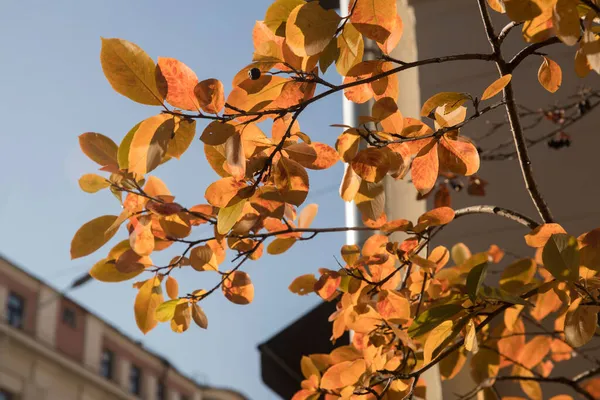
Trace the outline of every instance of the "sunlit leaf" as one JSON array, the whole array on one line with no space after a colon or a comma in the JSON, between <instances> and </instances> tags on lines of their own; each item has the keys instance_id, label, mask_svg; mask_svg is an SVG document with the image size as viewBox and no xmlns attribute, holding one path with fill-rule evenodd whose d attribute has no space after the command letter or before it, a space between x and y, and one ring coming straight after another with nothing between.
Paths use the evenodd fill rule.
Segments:
<instances>
[{"instance_id":1,"label":"sunlit leaf","mask_svg":"<svg viewBox=\"0 0 600 400\"><path fill-rule=\"evenodd\" d=\"M314 286L317 280L313 274L307 274L296 278L289 286L289 290L293 293L295 293L303 296L313 292L314 290Z\"/></svg>"},{"instance_id":2,"label":"sunlit leaf","mask_svg":"<svg viewBox=\"0 0 600 400\"><path fill-rule=\"evenodd\" d=\"M236 304L244 305L251 303L254 297L254 287L249 276L245 272L239 271L235 271L226 276L221 286L223 293L227 299Z\"/></svg>"},{"instance_id":3,"label":"sunlit leaf","mask_svg":"<svg viewBox=\"0 0 600 400\"><path fill-rule=\"evenodd\" d=\"M182 156L184 152L188 149L192 142L196 132L196 120L180 120L175 129L174 135L168 144L166 155L178 159Z\"/></svg>"},{"instance_id":4,"label":"sunlit leaf","mask_svg":"<svg viewBox=\"0 0 600 400\"><path fill-rule=\"evenodd\" d=\"M525 240L528 245L535 248L544 247L549 239L554 234L565 234L566 232L559 224L553 223L549 223L541 225L533 230L525 236Z\"/></svg>"},{"instance_id":5,"label":"sunlit leaf","mask_svg":"<svg viewBox=\"0 0 600 400\"><path fill-rule=\"evenodd\" d=\"M171 299L178 299L179 287L177 280L171 276L169 276L166 281L165 286L167 294Z\"/></svg>"},{"instance_id":6,"label":"sunlit leaf","mask_svg":"<svg viewBox=\"0 0 600 400\"><path fill-rule=\"evenodd\" d=\"M364 46L363 38L359 31L350 23L346 23L343 30L337 38L338 56L336 60L336 68L339 74L345 77L349 70L363 60Z\"/></svg>"},{"instance_id":7,"label":"sunlit leaf","mask_svg":"<svg viewBox=\"0 0 600 400\"><path fill-rule=\"evenodd\" d=\"M540 68L538 72L538 79L541 85L548 91L552 93L556 92L562 84L562 71L559 65L555 62L547 57L543 57L544 59Z\"/></svg>"},{"instance_id":8,"label":"sunlit leaf","mask_svg":"<svg viewBox=\"0 0 600 400\"><path fill-rule=\"evenodd\" d=\"M158 65L159 69L166 82L166 101L173 106L182 109L192 111L198 111L199 107L199 103L194 93L194 89L198 81L196 74L186 65L180 61L173 58L158 57Z\"/></svg>"},{"instance_id":9,"label":"sunlit leaf","mask_svg":"<svg viewBox=\"0 0 600 400\"><path fill-rule=\"evenodd\" d=\"M198 303L194 303L191 305L192 309L192 317L194 321L199 327L203 329L207 329L208 327L208 321L206 316L204 312L201 307L196 304Z\"/></svg>"},{"instance_id":10,"label":"sunlit leaf","mask_svg":"<svg viewBox=\"0 0 600 400\"><path fill-rule=\"evenodd\" d=\"M318 2L310 2L296 7L290 14L287 21L285 29L285 35L287 43L291 50L296 54L303 57L315 55L321 53L326 47L332 39L340 22L340 18L334 10L324 10Z\"/></svg>"},{"instance_id":11,"label":"sunlit leaf","mask_svg":"<svg viewBox=\"0 0 600 400\"><path fill-rule=\"evenodd\" d=\"M423 195L431 191L437 180L439 170L438 147L437 143L435 139L431 139L429 143L421 149L414 159L412 163L411 171L413 183L418 192Z\"/></svg>"},{"instance_id":12,"label":"sunlit leaf","mask_svg":"<svg viewBox=\"0 0 600 400\"><path fill-rule=\"evenodd\" d=\"M321 388L332 390L348 386L356 383L362 374L366 372L366 365L365 360L361 359L353 361L345 361L337 364L329 368L323 375L321 382Z\"/></svg>"},{"instance_id":13,"label":"sunlit leaf","mask_svg":"<svg viewBox=\"0 0 600 400\"><path fill-rule=\"evenodd\" d=\"M466 93L450 92L441 92L430 97L424 104L421 110L421 116L426 117L430 115L432 111L441 106L445 106L445 114L449 113L453 111L464 104L469 98Z\"/></svg>"},{"instance_id":14,"label":"sunlit leaf","mask_svg":"<svg viewBox=\"0 0 600 400\"><path fill-rule=\"evenodd\" d=\"M492 84L485 89L481 98L482 101L489 99L493 97L502 91L510 82L512 78L512 74L506 74L492 83Z\"/></svg>"},{"instance_id":15,"label":"sunlit leaf","mask_svg":"<svg viewBox=\"0 0 600 400\"><path fill-rule=\"evenodd\" d=\"M112 238L116 232L116 230L107 233L108 228L112 225L117 218L117 216L111 215L106 215L94 219L84 224L75 234L71 242L71 250L70 248L71 259L74 259L86 256L96 251Z\"/></svg>"},{"instance_id":16,"label":"sunlit leaf","mask_svg":"<svg viewBox=\"0 0 600 400\"><path fill-rule=\"evenodd\" d=\"M430 308L422 313L412 323L408 330L409 337L418 337L427 333L438 326L445 321L449 320L461 311L463 310L462 306L458 304L446 304Z\"/></svg>"},{"instance_id":17,"label":"sunlit leaf","mask_svg":"<svg viewBox=\"0 0 600 400\"><path fill-rule=\"evenodd\" d=\"M157 277L153 277L143 283L139 290L135 300L134 309L136 322L139 329L145 334L147 333L156 326L158 322L156 318L156 310L160 304L164 303L162 292L160 279Z\"/></svg>"},{"instance_id":18,"label":"sunlit leaf","mask_svg":"<svg viewBox=\"0 0 600 400\"><path fill-rule=\"evenodd\" d=\"M349 10L352 10L350 20L359 31L368 38L372 39L381 44L385 43L394 30L396 23L397 14L396 1L392 0L371 0L367 1L357 0L356 5L354 0L349 3Z\"/></svg>"},{"instance_id":19,"label":"sunlit leaf","mask_svg":"<svg viewBox=\"0 0 600 400\"><path fill-rule=\"evenodd\" d=\"M156 71L156 66L153 60L139 47L135 44L122 39L112 38L110 39L102 38L102 46L100 58L104 74L115 91L139 103L150 105L162 105L163 96L157 87Z\"/></svg>"},{"instance_id":20,"label":"sunlit leaf","mask_svg":"<svg viewBox=\"0 0 600 400\"><path fill-rule=\"evenodd\" d=\"M137 174L143 175L155 169L161 162L167 151L168 144L174 132L175 124L173 116L166 114L160 114L144 120L136 131L130 145L128 160L128 170Z\"/></svg>"},{"instance_id":21,"label":"sunlit leaf","mask_svg":"<svg viewBox=\"0 0 600 400\"><path fill-rule=\"evenodd\" d=\"M89 272L92 277L97 280L103 282L120 282L128 280L133 278L137 276L143 272L143 269L139 270L134 270L130 272L126 273L121 272L116 268L116 264L114 259L106 258L99 261L91 268Z\"/></svg>"},{"instance_id":22,"label":"sunlit leaf","mask_svg":"<svg viewBox=\"0 0 600 400\"><path fill-rule=\"evenodd\" d=\"M202 110L208 113L215 114L219 113L223 108L225 103L224 90L223 84L219 80L210 78L197 83L194 89L194 93L197 99L198 103Z\"/></svg>"},{"instance_id":23,"label":"sunlit leaf","mask_svg":"<svg viewBox=\"0 0 600 400\"><path fill-rule=\"evenodd\" d=\"M99 133L87 132L79 136L79 143L82 151L93 161L102 166L118 166L117 155L118 147L111 139Z\"/></svg>"},{"instance_id":24,"label":"sunlit leaf","mask_svg":"<svg viewBox=\"0 0 600 400\"><path fill-rule=\"evenodd\" d=\"M79 185L82 190L88 193L95 193L105 188L110 186L110 182L103 177L96 174L84 174L79 180Z\"/></svg>"}]
</instances>

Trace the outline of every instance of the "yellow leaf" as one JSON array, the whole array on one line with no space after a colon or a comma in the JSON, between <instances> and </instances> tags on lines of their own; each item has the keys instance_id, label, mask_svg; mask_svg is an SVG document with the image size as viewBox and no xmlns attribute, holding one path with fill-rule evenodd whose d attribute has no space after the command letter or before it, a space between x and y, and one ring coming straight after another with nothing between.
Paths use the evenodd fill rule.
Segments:
<instances>
[{"instance_id":1,"label":"yellow leaf","mask_svg":"<svg viewBox=\"0 0 600 400\"><path fill-rule=\"evenodd\" d=\"M160 279L157 277L153 277L142 284L136 297L134 307L136 322L139 329L145 334L155 327L157 325L156 310L164 301L160 284Z\"/></svg>"},{"instance_id":2,"label":"yellow leaf","mask_svg":"<svg viewBox=\"0 0 600 400\"><path fill-rule=\"evenodd\" d=\"M358 31L351 23L346 23L341 33L337 38L337 47L340 51L336 60L336 68L339 74L345 77L349 70L357 64L362 61L364 52L364 43L362 35Z\"/></svg>"},{"instance_id":3,"label":"yellow leaf","mask_svg":"<svg viewBox=\"0 0 600 400\"><path fill-rule=\"evenodd\" d=\"M522 288L532 280L535 275L537 268L537 266L534 260L529 258L524 258L513 263L504 269L499 282L500 288L509 292L512 293L518 294Z\"/></svg>"},{"instance_id":4,"label":"yellow leaf","mask_svg":"<svg viewBox=\"0 0 600 400\"><path fill-rule=\"evenodd\" d=\"M267 9L264 20L264 24L275 34L281 37L285 36L286 23L291 12L298 6L305 4L305 0L276 0Z\"/></svg>"},{"instance_id":5,"label":"yellow leaf","mask_svg":"<svg viewBox=\"0 0 600 400\"><path fill-rule=\"evenodd\" d=\"M479 348L477 337L476 327L472 319L468 321L467 328L467 333L465 337L464 344L466 350L475 354L478 352Z\"/></svg>"},{"instance_id":6,"label":"yellow leaf","mask_svg":"<svg viewBox=\"0 0 600 400\"><path fill-rule=\"evenodd\" d=\"M512 74L508 74L503 76L497 80L487 87L482 96L481 99L483 101L493 97L502 91L510 82L512 78Z\"/></svg>"},{"instance_id":7,"label":"yellow leaf","mask_svg":"<svg viewBox=\"0 0 600 400\"><path fill-rule=\"evenodd\" d=\"M556 92L559 88L562 82L562 71L559 65L555 62L547 57L543 57L544 60L538 72L538 79L541 85L548 91L552 93Z\"/></svg>"},{"instance_id":8,"label":"yellow leaf","mask_svg":"<svg viewBox=\"0 0 600 400\"><path fill-rule=\"evenodd\" d=\"M106 258L97 262L88 273L95 279L102 282L108 282L112 283L125 281L133 278L137 276L143 272L143 270L135 270L131 272L125 273L121 272L117 270L115 260L110 258Z\"/></svg>"},{"instance_id":9,"label":"yellow leaf","mask_svg":"<svg viewBox=\"0 0 600 400\"><path fill-rule=\"evenodd\" d=\"M218 79L210 79L204 80L198 83L194 89L194 92L201 108L204 112L215 114L219 113L221 109L223 109L225 101L223 84Z\"/></svg>"},{"instance_id":10,"label":"yellow leaf","mask_svg":"<svg viewBox=\"0 0 600 400\"><path fill-rule=\"evenodd\" d=\"M173 158L179 159L183 153L187 150L192 142L196 132L196 120L180 120L176 127L173 138L169 142L167 148L166 155Z\"/></svg>"},{"instance_id":11,"label":"yellow leaf","mask_svg":"<svg viewBox=\"0 0 600 400\"><path fill-rule=\"evenodd\" d=\"M175 125L173 116L168 114L160 114L144 120L134 134L130 147L128 159L128 170L137 174L143 175L155 169L161 162L166 153L169 142L174 132Z\"/></svg>"},{"instance_id":12,"label":"yellow leaf","mask_svg":"<svg viewBox=\"0 0 600 400\"><path fill-rule=\"evenodd\" d=\"M164 302L157 307L156 312L156 319L160 322L166 322L171 320L174 316L176 307L179 303L179 299L175 299L168 301Z\"/></svg>"},{"instance_id":13,"label":"yellow leaf","mask_svg":"<svg viewBox=\"0 0 600 400\"><path fill-rule=\"evenodd\" d=\"M289 290L293 293L298 294L302 296L314 292L314 286L317 280L313 274L307 274L296 278L289 286Z\"/></svg>"},{"instance_id":14,"label":"yellow leaf","mask_svg":"<svg viewBox=\"0 0 600 400\"><path fill-rule=\"evenodd\" d=\"M561 40L564 43L569 46L573 46L578 42L581 35L581 30L579 14L578 15L577 6L580 0L558 0L554 8L553 19L557 35Z\"/></svg>"},{"instance_id":15,"label":"yellow leaf","mask_svg":"<svg viewBox=\"0 0 600 400\"><path fill-rule=\"evenodd\" d=\"M286 42L292 51L299 56L304 57L316 55L322 52L333 38L341 18L334 10L324 10L318 2L310 2L297 6L290 14L287 21L285 31Z\"/></svg>"},{"instance_id":16,"label":"yellow leaf","mask_svg":"<svg viewBox=\"0 0 600 400\"><path fill-rule=\"evenodd\" d=\"M207 329L208 327L208 321L206 316L204 312L201 307L196 304L198 303L193 303L192 306L192 317L194 321L199 327L203 329Z\"/></svg>"},{"instance_id":17,"label":"yellow leaf","mask_svg":"<svg viewBox=\"0 0 600 400\"><path fill-rule=\"evenodd\" d=\"M102 38L101 61L103 72L114 90L136 102L148 105L161 105L164 96L161 94L157 85L156 72L156 66L154 62L141 48L134 44L125 40L116 38L108 39Z\"/></svg>"},{"instance_id":18,"label":"yellow leaf","mask_svg":"<svg viewBox=\"0 0 600 400\"><path fill-rule=\"evenodd\" d=\"M466 93L450 92L441 92L430 97L424 104L421 110L421 116L426 117L430 115L432 111L441 106L445 106L445 113L447 114L455 110L459 107L463 105L469 98Z\"/></svg>"},{"instance_id":19,"label":"yellow leaf","mask_svg":"<svg viewBox=\"0 0 600 400\"><path fill-rule=\"evenodd\" d=\"M526 242L528 246L536 248L544 247L547 242L553 234L564 234L567 232L558 224L554 223L550 223L541 225L533 230L524 237Z\"/></svg>"},{"instance_id":20,"label":"yellow leaf","mask_svg":"<svg viewBox=\"0 0 600 400\"><path fill-rule=\"evenodd\" d=\"M288 238L277 238L270 243L267 248L267 253L273 255L277 255L282 254L290 248L291 248L293 244L297 241L298 238L290 237Z\"/></svg>"},{"instance_id":21,"label":"yellow leaf","mask_svg":"<svg viewBox=\"0 0 600 400\"><path fill-rule=\"evenodd\" d=\"M235 304L243 305L251 303L254 297L254 287L247 273L240 271L235 271L226 276L221 287L226 298Z\"/></svg>"},{"instance_id":22,"label":"yellow leaf","mask_svg":"<svg viewBox=\"0 0 600 400\"><path fill-rule=\"evenodd\" d=\"M366 363L364 359L359 359L354 361L345 361L337 364L329 368L324 374L321 381L321 389L332 390L342 388L356 383L360 377L366 370Z\"/></svg>"},{"instance_id":23,"label":"yellow leaf","mask_svg":"<svg viewBox=\"0 0 600 400\"><path fill-rule=\"evenodd\" d=\"M87 132L79 136L79 143L82 151L93 161L102 166L118 166L117 155L118 147L111 139L99 133Z\"/></svg>"},{"instance_id":24,"label":"yellow leaf","mask_svg":"<svg viewBox=\"0 0 600 400\"><path fill-rule=\"evenodd\" d=\"M96 174L84 174L79 180L79 185L82 190L88 193L94 193L107 187L110 186L110 182L103 177Z\"/></svg>"},{"instance_id":25,"label":"yellow leaf","mask_svg":"<svg viewBox=\"0 0 600 400\"><path fill-rule=\"evenodd\" d=\"M172 320L171 321L171 328L175 333L181 333L185 331L189 328L191 321L191 312L188 301L185 299L181 299L175 308L175 312Z\"/></svg>"},{"instance_id":26,"label":"yellow leaf","mask_svg":"<svg viewBox=\"0 0 600 400\"><path fill-rule=\"evenodd\" d=\"M433 359L435 350L452 334L453 327L453 323L450 319L442 323L432 330L427 337L424 346L424 357L423 364L426 365L430 363Z\"/></svg>"},{"instance_id":27,"label":"yellow leaf","mask_svg":"<svg viewBox=\"0 0 600 400\"><path fill-rule=\"evenodd\" d=\"M247 199L242 200L226 207L220 209L217 216L217 230L219 234L224 234L228 233L235 224L242 214L246 200Z\"/></svg>"},{"instance_id":28,"label":"yellow leaf","mask_svg":"<svg viewBox=\"0 0 600 400\"><path fill-rule=\"evenodd\" d=\"M306 356L303 356L301 360L301 370L303 374L303 376L307 379L314 375L318 377L320 377L320 373L318 369L315 365L311 358Z\"/></svg>"},{"instance_id":29,"label":"yellow leaf","mask_svg":"<svg viewBox=\"0 0 600 400\"><path fill-rule=\"evenodd\" d=\"M179 287L178 283L176 279L170 276L167 279L165 286L166 287L167 295L172 299L178 299Z\"/></svg>"},{"instance_id":30,"label":"yellow leaf","mask_svg":"<svg viewBox=\"0 0 600 400\"><path fill-rule=\"evenodd\" d=\"M90 254L96 251L112 238L116 232L116 230L107 233L108 228L111 226L118 217L113 215L106 215L94 219L84 224L75 234L71 242L70 254L72 259L79 258Z\"/></svg>"}]
</instances>

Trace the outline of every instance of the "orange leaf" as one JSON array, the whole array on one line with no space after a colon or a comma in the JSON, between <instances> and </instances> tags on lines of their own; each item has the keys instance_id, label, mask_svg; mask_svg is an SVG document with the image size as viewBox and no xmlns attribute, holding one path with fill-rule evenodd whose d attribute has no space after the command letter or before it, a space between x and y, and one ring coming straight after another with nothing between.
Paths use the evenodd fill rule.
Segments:
<instances>
[{"instance_id":1,"label":"orange leaf","mask_svg":"<svg viewBox=\"0 0 600 400\"><path fill-rule=\"evenodd\" d=\"M412 162L411 173L414 186L421 194L426 194L433 188L437 180L439 168L438 149L437 143L435 139L431 139L429 143L422 148Z\"/></svg>"},{"instance_id":2,"label":"orange leaf","mask_svg":"<svg viewBox=\"0 0 600 400\"><path fill-rule=\"evenodd\" d=\"M390 54L397 46L399 42L402 37L404 28L402 18L397 14L391 33L387 38L383 44L377 43L378 46L384 54Z\"/></svg>"},{"instance_id":3,"label":"orange leaf","mask_svg":"<svg viewBox=\"0 0 600 400\"><path fill-rule=\"evenodd\" d=\"M173 116L168 114L159 114L143 121L135 133L131 142L128 158L128 170L137 174L143 175L155 169L162 161L166 153L169 142L174 132L175 124Z\"/></svg>"},{"instance_id":4,"label":"orange leaf","mask_svg":"<svg viewBox=\"0 0 600 400\"><path fill-rule=\"evenodd\" d=\"M267 253L274 255L278 255L283 253L289 249L298 240L292 236L287 238L277 238L270 243L267 248Z\"/></svg>"},{"instance_id":5,"label":"orange leaf","mask_svg":"<svg viewBox=\"0 0 600 400\"><path fill-rule=\"evenodd\" d=\"M317 214L319 208L318 204L309 204L303 208L298 217L298 228L309 228Z\"/></svg>"},{"instance_id":6,"label":"orange leaf","mask_svg":"<svg viewBox=\"0 0 600 400\"><path fill-rule=\"evenodd\" d=\"M392 98L388 97L382 97L373 104L372 111L372 115L381 125L384 131L391 133L397 133L399 134L403 131L404 119L398 108L396 101Z\"/></svg>"},{"instance_id":7,"label":"orange leaf","mask_svg":"<svg viewBox=\"0 0 600 400\"><path fill-rule=\"evenodd\" d=\"M447 224L453 220L455 216L455 211L448 207L439 207L425 213L419 217L417 226L415 226L414 231L419 232L429 227L443 225Z\"/></svg>"},{"instance_id":8,"label":"orange leaf","mask_svg":"<svg viewBox=\"0 0 600 400\"><path fill-rule=\"evenodd\" d=\"M309 189L309 179L306 170L298 163L282 156L275 166L274 171L274 177L276 185L280 192L284 201L297 206L301 205L307 197Z\"/></svg>"},{"instance_id":9,"label":"orange leaf","mask_svg":"<svg viewBox=\"0 0 600 400\"><path fill-rule=\"evenodd\" d=\"M190 253L190 261L192 268L198 271L218 271L219 261L218 257L214 250L214 246L211 246L209 241L209 244L203 245L198 246L193 248Z\"/></svg>"},{"instance_id":10,"label":"orange leaf","mask_svg":"<svg viewBox=\"0 0 600 400\"><path fill-rule=\"evenodd\" d=\"M224 92L224 87L220 80L210 78L212 79L207 79L200 82L194 87L194 93L200 107L207 113L216 114L223 109L225 103Z\"/></svg>"},{"instance_id":11,"label":"orange leaf","mask_svg":"<svg viewBox=\"0 0 600 400\"><path fill-rule=\"evenodd\" d=\"M214 121L207 125L200 137L201 141L208 145L215 146L225 144L228 139L233 135L237 133L234 125L230 122Z\"/></svg>"},{"instance_id":12,"label":"orange leaf","mask_svg":"<svg viewBox=\"0 0 600 400\"><path fill-rule=\"evenodd\" d=\"M525 236L525 240L527 244L531 247L537 248L544 247L546 243L553 234L566 234L566 231L558 224L554 223L550 223L541 225L533 230Z\"/></svg>"},{"instance_id":13,"label":"orange leaf","mask_svg":"<svg viewBox=\"0 0 600 400\"><path fill-rule=\"evenodd\" d=\"M236 197L240 190L246 187L246 184L242 181L238 181L232 177L228 177L219 180L211 184L206 190L205 197L210 204L216 207L223 208L229 206L234 198L240 200Z\"/></svg>"},{"instance_id":14,"label":"orange leaf","mask_svg":"<svg viewBox=\"0 0 600 400\"><path fill-rule=\"evenodd\" d=\"M361 185L361 179L352 168L349 164L346 163L345 170L339 190L340 196L344 201L349 202L353 200L357 194ZM376 218L380 215L378 215L373 218Z\"/></svg>"},{"instance_id":15,"label":"orange leaf","mask_svg":"<svg viewBox=\"0 0 600 400\"><path fill-rule=\"evenodd\" d=\"M378 43L382 44L386 42L396 27L397 9L395 0L378 0L362 1L356 0L349 3L349 15L352 10L350 20L359 31L368 38L372 39Z\"/></svg>"},{"instance_id":16,"label":"orange leaf","mask_svg":"<svg viewBox=\"0 0 600 400\"><path fill-rule=\"evenodd\" d=\"M166 287L167 295L172 299L178 299L179 287L178 283L176 279L170 276L167 279L165 286Z\"/></svg>"},{"instance_id":17,"label":"orange leaf","mask_svg":"<svg viewBox=\"0 0 600 400\"><path fill-rule=\"evenodd\" d=\"M437 264L437 270L443 268L448 262L450 258L450 253L446 247L442 246L438 246L432 250L427 259Z\"/></svg>"},{"instance_id":18,"label":"orange leaf","mask_svg":"<svg viewBox=\"0 0 600 400\"><path fill-rule=\"evenodd\" d=\"M324 374L321 381L321 388L331 390L342 388L356 383L360 377L366 370L366 363L364 359L360 359L353 361L345 361L337 364L329 368Z\"/></svg>"},{"instance_id":19,"label":"orange leaf","mask_svg":"<svg viewBox=\"0 0 600 400\"><path fill-rule=\"evenodd\" d=\"M199 104L194 93L194 88L198 83L198 79L195 73L185 64L173 58L158 57L158 66L162 75L166 81L167 86L166 95L166 101L173 106L184 110L195 111L199 110Z\"/></svg>"},{"instance_id":20,"label":"orange leaf","mask_svg":"<svg viewBox=\"0 0 600 400\"><path fill-rule=\"evenodd\" d=\"M197 303L193 303L192 306L192 317L194 321L199 327L203 329L207 329L208 327L208 321L206 315L200 306L197 305Z\"/></svg>"},{"instance_id":21,"label":"orange leaf","mask_svg":"<svg viewBox=\"0 0 600 400\"><path fill-rule=\"evenodd\" d=\"M544 59L543 63L542 63L538 72L538 79L541 85L548 91L554 93L558 90L562 82L562 71L559 65L555 62L547 57L543 57Z\"/></svg>"},{"instance_id":22,"label":"orange leaf","mask_svg":"<svg viewBox=\"0 0 600 400\"><path fill-rule=\"evenodd\" d=\"M310 2L296 7L289 15L286 25L285 36L287 44L294 53L302 57L316 55L322 52L333 38L341 18L334 10L326 10L317 2Z\"/></svg>"},{"instance_id":23,"label":"orange leaf","mask_svg":"<svg viewBox=\"0 0 600 400\"><path fill-rule=\"evenodd\" d=\"M385 176L389 169L389 160L386 154L380 149L372 147L360 151L354 158L351 163L352 168L357 175L367 182L380 182Z\"/></svg>"},{"instance_id":24,"label":"orange leaf","mask_svg":"<svg viewBox=\"0 0 600 400\"><path fill-rule=\"evenodd\" d=\"M149 255L153 252L155 245L155 240L151 229L152 225L152 219L148 216L142 216L138 218L132 218L131 221L134 228L130 235L130 246L138 255L143 256Z\"/></svg>"},{"instance_id":25,"label":"orange leaf","mask_svg":"<svg viewBox=\"0 0 600 400\"><path fill-rule=\"evenodd\" d=\"M339 273L332 271L326 270L321 276L314 286L314 291L322 298L327 301L332 300L337 294L337 289L341 282L341 277Z\"/></svg>"},{"instance_id":26,"label":"orange leaf","mask_svg":"<svg viewBox=\"0 0 600 400\"><path fill-rule=\"evenodd\" d=\"M457 137L455 141L444 135L439 142L441 146L439 146L439 161L442 167L456 174L468 176L477 172L480 165L480 160L478 152L475 146L467 139L461 136Z\"/></svg>"},{"instance_id":27,"label":"orange leaf","mask_svg":"<svg viewBox=\"0 0 600 400\"><path fill-rule=\"evenodd\" d=\"M512 74L507 74L498 79L486 88L481 98L482 101L486 100L493 97L502 91L510 82L512 78Z\"/></svg>"},{"instance_id":28,"label":"orange leaf","mask_svg":"<svg viewBox=\"0 0 600 400\"><path fill-rule=\"evenodd\" d=\"M240 271L235 271L226 276L226 277L222 284L222 291L227 299L236 304L243 305L251 303L254 297L254 287L247 273Z\"/></svg>"}]
</instances>

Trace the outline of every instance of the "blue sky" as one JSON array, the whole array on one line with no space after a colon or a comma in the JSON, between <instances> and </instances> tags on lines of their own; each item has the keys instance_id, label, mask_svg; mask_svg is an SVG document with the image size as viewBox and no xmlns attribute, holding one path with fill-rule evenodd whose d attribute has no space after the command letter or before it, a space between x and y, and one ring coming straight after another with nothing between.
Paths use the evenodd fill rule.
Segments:
<instances>
[{"instance_id":1,"label":"blue sky","mask_svg":"<svg viewBox=\"0 0 600 400\"><path fill-rule=\"evenodd\" d=\"M85 222L100 215L120 213L119 205L107 191L92 195L82 192L76 183L79 177L98 168L79 151L77 135L89 131L104 133L118 142L138 121L161 112L158 108L139 105L113 91L103 75L99 61L100 37L120 37L138 44L156 60L158 56L175 57L194 69L200 79L219 78L228 90L233 74L251 61L252 46L251 31L255 20L262 19L270 0L179 1L171 4L155 1L4 1L0 14L0 73L2 129L0 136L1 193L0 200L0 253L57 288L63 288L107 253L110 245L91 256L73 261L69 260L69 244L74 232ZM261 382L257 346L318 303L315 297L299 297L290 293L287 287L294 277L325 267L335 267L334 256L345 238L341 233L298 244L285 255L265 258L246 267L255 285L256 297L250 306L238 306L230 303L218 293L207 300L204 307L209 319L209 331L193 328L181 335L175 335L165 324L144 337L136 328L133 316L134 290L129 283L108 285L94 282L70 294L76 300L147 346L171 359L177 367L204 383L238 389L253 399L269 399L275 396ZM202 144L197 139L179 162L170 162L156 171L183 205L204 203L203 192L216 175L203 160ZM329 171L311 175L312 194L308 201L321 203L315 226L342 225L344 207L336 191L343 167L339 163ZM340 129L328 127L329 123L342 123L340 95L312 105L300 119L301 128L315 140L333 143ZM194 272L177 275L183 290L210 287L215 281L215 275ZM154 258L154 262L167 262L175 253L169 249L165 254ZM112 242L126 238L122 230Z\"/></svg>"}]
</instances>

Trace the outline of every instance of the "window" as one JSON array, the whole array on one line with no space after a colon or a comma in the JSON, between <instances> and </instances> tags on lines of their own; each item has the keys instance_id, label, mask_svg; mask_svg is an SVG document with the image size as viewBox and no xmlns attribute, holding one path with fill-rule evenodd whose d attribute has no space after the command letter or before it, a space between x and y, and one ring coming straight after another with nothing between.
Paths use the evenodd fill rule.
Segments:
<instances>
[{"instance_id":1,"label":"window","mask_svg":"<svg viewBox=\"0 0 600 400\"><path fill-rule=\"evenodd\" d=\"M65 307L63 308L62 319L63 323L73 328L76 328L76 313L74 309L70 307Z\"/></svg>"},{"instance_id":2,"label":"window","mask_svg":"<svg viewBox=\"0 0 600 400\"><path fill-rule=\"evenodd\" d=\"M8 392L2 389L0 389L0 400L13 400L14 398L11 393Z\"/></svg>"},{"instance_id":3,"label":"window","mask_svg":"<svg viewBox=\"0 0 600 400\"><path fill-rule=\"evenodd\" d=\"M134 365L132 365L130 370L129 381L129 389L130 393L137 395L141 395L141 372L140 368Z\"/></svg>"},{"instance_id":4,"label":"window","mask_svg":"<svg viewBox=\"0 0 600 400\"><path fill-rule=\"evenodd\" d=\"M15 293L11 292L9 295L7 305L7 317L8 323L12 326L16 328L22 329L24 321L24 314L25 302L23 298Z\"/></svg>"},{"instance_id":5,"label":"window","mask_svg":"<svg viewBox=\"0 0 600 400\"><path fill-rule=\"evenodd\" d=\"M158 382L157 385L157 397L156 395L157 400L166 400L166 391L165 384L162 382Z\"/></svg>"},{"instance_id":6,"label":"window","mask_svg":"<svg viewBox=\"0 0 600 400\"><path fill-rule=\"evenodd\" d=\"M114 353L110 350L104 349L102 353L101 363L100 368L100 375L109 380L113 378Z\"/></svg>"}]
</instances>

